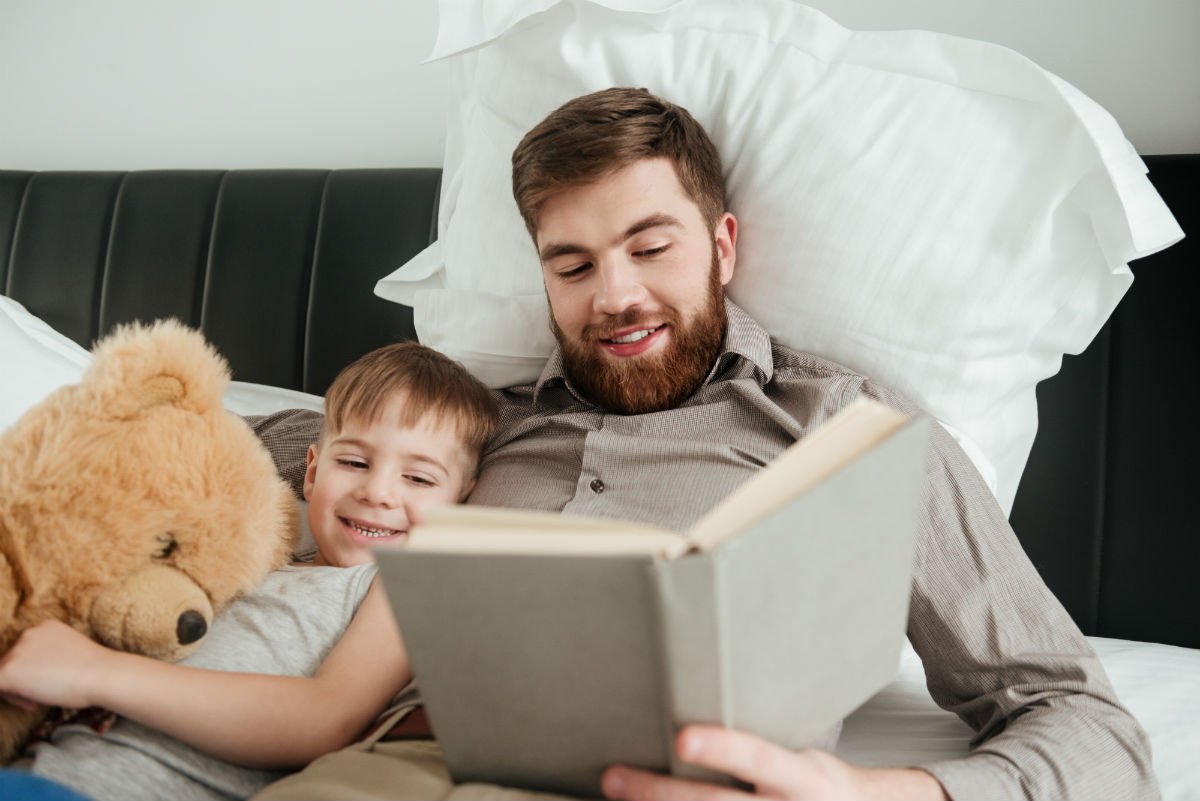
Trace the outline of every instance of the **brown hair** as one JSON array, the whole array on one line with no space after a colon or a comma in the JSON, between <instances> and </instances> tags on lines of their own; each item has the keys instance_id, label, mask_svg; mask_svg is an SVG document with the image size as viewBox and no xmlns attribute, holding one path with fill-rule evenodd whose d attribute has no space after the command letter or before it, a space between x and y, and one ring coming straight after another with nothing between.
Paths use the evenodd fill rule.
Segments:
<instances>
[{"instance_id":1,"label":"brown hair","mask_svg":"<svg viewBox=\"0 0 1200 801\"><path fill-rule=\"evenodd\" d=\"M702 126L684 109L641 89L617 87L578 97L559 107L526 134L512 154L512 187L515 200L529 232L535 239L539 212L547 198L567 187L590 183L644 158L665 157L671 159L684 192L699 208L706 223L713 228L725 209L723 176L719 153Z\"/></svg>"},{"instance_id":2,"label":"brown hair","mask_svg":"<svg viewBox=\"0 0 1200 801\"><path fill-rule=\"evenodd\" d=\"M401 342L373 350L346 367L339 373L325 395L322 439L332 432L340 431L349 420L370 423L378 421L400 395L406 401L398 407L398 426L413 427L431 413L437 422L453 425L464 445L470 453L472 470L497 421L499 406L486 387L459 363L428 347L415 342Z\"/></svg>"}]
</instances>

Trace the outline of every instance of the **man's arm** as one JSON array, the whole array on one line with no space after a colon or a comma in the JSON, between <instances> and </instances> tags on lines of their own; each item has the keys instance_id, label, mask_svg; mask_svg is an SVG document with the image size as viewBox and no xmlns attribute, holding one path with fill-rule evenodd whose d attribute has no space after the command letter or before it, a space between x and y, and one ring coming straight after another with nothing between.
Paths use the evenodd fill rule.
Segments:
<instances>
[{"instance_id":1,"label":"man's arm","mask_svg":"<svg viewBox=\"0 0 1200 801\"><path fill-rule=\"evenodd\" d=\"M944 430L935 425L916 554L908 636L923 662L930 694L940 706L959 715L978 733L966 758L921 766L937 777L953 798L1155 798L1159 794L1151 763L1148 739L1137 721L1120 705L1094 650L1036 572L1000 508L968 458Z\"/></svg>"},{"instance_id":2,"label":"man's arm","mask_svg":"<svg viewBox=\"0 0 1200 801\"><path fill-rule=\"evenodd\" d=\"M268 450L275 464L278 474L287 482L298 499L303 499L303 484L307 463L306 459L308 447L317 442L323 417L319 412L297 409L277 412L267 416L248 416L244 419Z\"/></svg>"},{"instance_id":3,"label":"man's arm","mask_svg":"<svg viewBox=\"0 0 1200 801\"><path fill-rule=\"evenodd\" d=\"M350 744L364 730L411 677L405 650L382 588L375 581L344 634L313 677L293 677L217 671L172 664L105 648L58 621L50 621L24 633L13 649L0 660L0 693L41 703L76 708L99 705L232 763L255 768L300 767L318 756Z\"/></svg>"},{"instance_id":4,"label":"man's arm","mask_svg":"<svg viewBox=\"0 0 1200 801\"><path fill-rule=\"evenodd\" d=\"M734 775L768 797L801 798L1157 798L1146 733L1118 701L1094 651L1030 563L996 501L966 455L940 426L935 426L915 561L908 634L923 661L933 700L959 715L978 733L966 758L890 770L858 768L825 753L810 750L792 753L745 734L708 727L688 727L677 744L682 759ZM618 767L605 774L608 797L635 800L658 798L722 799L750 797L737 789L695 783ZM903 400L868 385L867 394L906 411L918 411ZM697 759L686 758L681 745L693 735L705 743Z\"/></svg>"}]
</instances>

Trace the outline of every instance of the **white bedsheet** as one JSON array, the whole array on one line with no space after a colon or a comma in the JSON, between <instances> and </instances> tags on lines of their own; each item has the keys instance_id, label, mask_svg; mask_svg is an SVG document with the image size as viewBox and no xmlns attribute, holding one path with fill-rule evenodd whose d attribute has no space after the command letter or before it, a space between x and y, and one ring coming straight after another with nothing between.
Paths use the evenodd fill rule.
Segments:
<instances>
[{"instance_id":1,"label":"white bedsheet","mask_svg":"<svg viewBox=\"0 0 1200 801\"><path fill-rule=\"evenodd\" d=\"M1151 740L1155 767L1165 801L1200 801L1200 649L1095 637L1088 637L1104 665L1121 701L1144 726ZM906 643L896 679L847 719L836 752L855 764L901 766L966 755L971 730L955 716L937 707L927 692L920 659Z\"/></svg>"}]
</instances>

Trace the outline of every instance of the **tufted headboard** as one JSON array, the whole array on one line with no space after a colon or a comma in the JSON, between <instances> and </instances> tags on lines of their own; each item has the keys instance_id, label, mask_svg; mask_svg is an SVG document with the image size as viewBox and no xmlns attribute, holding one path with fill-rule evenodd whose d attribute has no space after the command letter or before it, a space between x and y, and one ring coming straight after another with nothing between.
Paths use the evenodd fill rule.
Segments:
<instances>
[{"instance_id":1,"label":"tufted headboard","mask_svg":"<svg viewBox=\"0 0 1200 801\"><path fill-rule=\"evenodd\" d=\"M322 394L340 367L374 346L415 336L410 310L374 297L373 285L435 238L440 172L434 168L319 171L0 172L0 290L85 347L120 321L175 316L202 329L228 358L238 379ZM1191 418L1194 353L1200 341L1193 321L1200 282L1200 155L1147 157L1150 176L1190 239L1132 265L1138 278L1110 322L1083 355L1066 358L1061 373L1039 386L1040 430L1011 515L1014 527L1042 575L1087 634L1200 647L1200 537L1193 509L1200 435Z\"/></svg>"}]
</instances>

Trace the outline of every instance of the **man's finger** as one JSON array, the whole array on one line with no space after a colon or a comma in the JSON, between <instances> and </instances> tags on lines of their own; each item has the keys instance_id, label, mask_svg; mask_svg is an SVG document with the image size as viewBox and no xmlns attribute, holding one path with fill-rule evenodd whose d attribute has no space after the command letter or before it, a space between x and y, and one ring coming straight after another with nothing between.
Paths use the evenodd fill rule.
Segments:
<instances>
[{"instance_id":1,"label":"man's finger","mask_svg":"<svg viewBox=\"0 0 1200 801\"><path fill-rule=\"evenodd\" d=\"M624 801L749 801L753 796L730 787L715 785L618 766L614 766L606 770L602 778L602 788L606 798Z\"/></svg>"},{"instance_id":2,"label":"man's finger","mask_svg":"<svg viewBox=\"0 0 1200 801\"><path fill-rule=\"evenodd\" d=\"M679 756L685 761L727 774L754 786L759 795L790 797L805 787L805 760L801 755L744 732L707 725L692 725L684 728L677 737L676 746Z\"/></svg>"}]
</instances>

